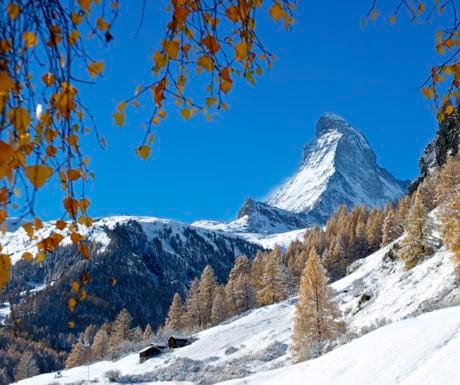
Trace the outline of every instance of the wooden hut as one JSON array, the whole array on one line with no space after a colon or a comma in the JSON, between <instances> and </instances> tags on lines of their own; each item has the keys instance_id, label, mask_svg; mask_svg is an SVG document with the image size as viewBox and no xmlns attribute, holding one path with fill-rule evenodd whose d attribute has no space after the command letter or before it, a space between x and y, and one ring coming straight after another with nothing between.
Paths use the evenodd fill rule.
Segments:
<instances>
[{"instance_id":1,"label":"wooden hut","mask_svg":"<svg viewBox=\"0 0 460 385\"><path fill-rule=\"evenodd\" d=\"M189 338L187 337L181 336L177 336L173 335L169 337L168 342L168 346L170 349L174 349L183 347L189 344Z\"/></svg>"},{"instance_id":2,"label":"wooden hut","mask_svg":"<svg viewBox=\"0 0 460 385\"><path fill-rule=\"evenodd\" d=\"M152 344L139 352L139 359L140 363L142 363L151 358L159 355L164 352L167 348L165 345L153 344Z\"/></svg>"}]
</instances>

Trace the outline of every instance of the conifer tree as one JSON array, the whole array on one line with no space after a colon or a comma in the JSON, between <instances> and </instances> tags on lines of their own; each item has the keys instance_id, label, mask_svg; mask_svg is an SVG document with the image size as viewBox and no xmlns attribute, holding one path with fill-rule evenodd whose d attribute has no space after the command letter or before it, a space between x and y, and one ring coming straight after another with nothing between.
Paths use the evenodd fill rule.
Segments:
<instances>
[{"instance_id":1,"label":"conifer tree","mask_svg":"<svg viewBox=\"0 0 460 385\"><path fill-rule=\"evenodd\" d=\"M367 230L368 250L369 253L373 253L374 251L378 250L382 241L383 214L379 209L373 209L369 215L367 226Z\"/></svg>"},{"instance_id":2,"label":"conifer tree","mask_svg":"<svg viewBox=\"0 0 460 385\"><path fill-rule=\"evenodd\" d=\"M38 375L40 371L32 352L26 352L22 354L18 364L15 370L15 374L14 376L16 381L20 381L20 380Z\"/></svg>"},{"instance_id":3,"label":"conifer tree","mask_svg":"<svg viewBox=\"0 0 460 385\"><path fill-rule=\"evenodd\" d=\"M402 229L398 222L395 212L391 208L387 213L383 223L381 247L388 245L390 243L402 235Z\"/></svg>"},{"instance_id":4,"label":"conifer tree","mask_svg":"<svg viewBox=\"0 0 460 385\"><path fill-rule=\"evenodd\" d=\"M110 348L112 352L116 352L129 337L129 332L132 320L132 316L130 314L126 309L122 309L118 315L113 323L112 328L111 334L109 342L110 342Z\"/></svg>"},{"instance_id":5,"label":"conifer tree","mask_svg":"<svg viewBox=\"0 0 460 385\"><path fill-rule=\"evenodd\" d=\"M262 283L263 279L264 269L266 255L267 254L260 251L256 252L256 256L252 262L251 269L251 281L256 293L260 291L262 288Z\"/></svg>"},{"instance_id":6,"label":"conifer tree","mask_svg":"<svg viewBox=\"0 0 460 385\"><path fill-rule=\"evenodd\" d=\"M208 326L211 322L211 316L214 292L216 286L216 282L213 270L211 266L207 265L203 271L200 281L199 291L200 305L200 315L202 326L204 327Z\"/></svg>"},{"instance_id":7,"label":"conifer tree","mask_svg":"<svg viewBox=\"0 0 460 385\"><path fill-rule=\"evenodd\" d=\"M153 332L150 324L149 322L145 328L143 335L143 341L150 341L151 337Z\"/></svg>"},{"instance_id":8,"label":"conifer tree","mask_svg":"<svg viewBox=\"0 0 460 385\"><path fill-rule=\"evenodd\" d=\"M228 281L226 287L226 295L228 306L228 311L230 316L242 313L254 307L255 305L255 291L251 281L251 270L249 261L246 255L236 258L234 266L230 272Z\"/></svg>"},{"instance_id":9,"label":"conifer tree","mask_svg":"<svg viewBox=\"0 0 460 385\"><path fill-rule=\"evenodd\" d=\"M199 280L195 278L192 282L185 302L185 322L184 327L186 331L192 332L197 330L201 328L202 324L201 319L200 296L200 284Z\"/></svg>"},{"instance_id":10,"label":"conifer tree","mask_svg":"<svg viewBox=\"0 0 460 385\"><path fill-rule=\"evenodd\" d=\"M89 347L84 345L81 341L77 341L73 346L68 356L65 364L66 368L71 368L82 365L88 362L90 359L91 352Z\"/></svg>"},{"instance_id":11,"label":"conifer tree","mask_svg":"<svg viewBox=\"0 0 460 385\"><path fill-rule=\"evenodd\" d=\"M137 343L141 342L143 338L143 334L142 330L140 326L137 326L134 330L133 334L132 335L132 340Z\"/></svg>"},{"instance_id":12,"label":"conifer tree","mask_svg":"<svg viewBox=\"0 0 460 385\"><path fill-rule=\"evenodd\" d=\"M326 272L322 266L318 255L314 249L312 249L301 277L301 282L299 290L299 300L295 310L293 338L291 345L291 350L296 361L298 362L317 357L324 353L344 331L344 325L341 320L341 313L335 301L333 290L328 285L328 280Z\"/></svg>"},{"instance_id":13,"label":"conifer tree","mask_svg":"<svg viewBox=\"0 0 460 385\"><path fill-rule=\"evenodd\" d=\"M287 298L288 294L288 277L287 272L279 257L279 253L276 251L272 251L266 256L265 261L264 271L260 288L256 295L258 303L262 306L268 305L279 302Z\"/></svg>"},{"instance_id":14,"label":"conifer tree","mask_svg":"<svg viewBox=\"0 0 460 385\"><path fill-rule=\"evenodd\" d=\"M362 220L360 216L357 220L355 231L355 235L353 245L354 260L367 256L368 245L367 234L367 228L366 224L363 219Z\"/></svg>"},{"instance_id":15,"label":"conifer tree","mask_svg":"<svg viewBox=\"0 0 460 385\"><path fill-rule=\"evenodd\" d=\"M226 305L226 301L225 288L221 285L217 285L215 289L214 297L213 302L211 314L211 324L214 326L219 324L224 321L227 317Z\"/></svg>"},{"instance_id":16,"label":"conifer tree","mask_svg":"<svg viewBox=\"0 0 460 385\"><path fill-rule=\"evenodd\" d=\"M430 254L433 252L432 223L423 204L420 192L418 189L414 195L413 202L406 217L405 226L405 236L400 243L399 257L404 263L406 268L409 269L415 266L420 258Z\"/></svg>"},{"instance_id":17,"label":"conifer tree","mask_svg":"<svg viewBox=\"0 0 460 385\"><path fill-rule=\"evenodd\" d=\"M437 198L440 208L441 230L442 238L446 246L453 253L455 265L460 268L460 158L458 155L455 157L449 157L440 174L438 184L436 188Z\"/></svg>"},{"instance_id":18,"label":"conifer tree","mask_svg":"<svg viewBox=\"0 0 460 385\"><path fill-rule=\"evenodd\" d=\"M165 325L165 329L172 331L181 331L183 328L183 323L182 318L184 315L184 308L181 297L179 293L175 293L171 304L168 312L168 316Z\"/></svg>"},{"instance_id":19,"label":"conifer tree","mask_svg":"<svg viewBox=\"0 0 460 385\"><path fill-rule=\"evenodd\" d=\"M99 360L105 358L107 355L109 347L109 337L106 331L101 327L96 333L92 346L92 356L94 360Z\"/></svg>"}]
</instances>

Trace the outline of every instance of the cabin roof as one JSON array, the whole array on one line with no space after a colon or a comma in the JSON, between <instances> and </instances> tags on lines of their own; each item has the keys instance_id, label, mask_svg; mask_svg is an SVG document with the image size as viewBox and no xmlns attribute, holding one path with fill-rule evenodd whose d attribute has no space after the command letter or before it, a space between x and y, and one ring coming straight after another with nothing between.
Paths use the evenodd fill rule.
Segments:
<instances>
[{"instance_id":1,"label":"cabin roof","mask_svg":"<svg viewBox=\"0 0 460 385\"><path fill-rule=\"evenodd\" d=\"M173 338L177 340L188 340L189 338L188 336L176 335L172 335L167 339Z\"/></svg>"},{"instance_id":2,"label":"cabin roof","mask_svg":"<svg viewBox=\"0 0 460 385\"><path fill-rule=\"evenodd\" d=\"M156 344L152 344L148 346L140 351L139 352L139 353L143 353L149 351L151 349L155 349L159 350L167 348L167 346L165 345Z\"/></svg>"}]
</instances>

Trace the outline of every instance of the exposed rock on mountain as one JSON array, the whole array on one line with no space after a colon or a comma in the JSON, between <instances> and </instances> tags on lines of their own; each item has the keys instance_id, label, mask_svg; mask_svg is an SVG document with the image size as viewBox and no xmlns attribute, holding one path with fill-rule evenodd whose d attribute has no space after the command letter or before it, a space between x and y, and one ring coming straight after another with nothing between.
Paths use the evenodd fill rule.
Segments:
<instances>
[{"instance_id":1,"label":"exposed rock on mountain","mask_svg":"<svg viewBox=\"0 0 460 385\"><path fill-rule=\"evenodd\" d=\"M342 118L334 114L326 113L320 117L316 129L316 138L304 147L302 159L297 171L288 181L272 192L267 200L268 204L291 212L306 214L319 223L324 223L341 203L350 206L366 204L371 207L383 207L386 202L395 200L404 194L408 185L408 181L398 181L386 170L378 166L376 160L376 155L361 132L354 128Z\"/></svg>"}]
</instances>

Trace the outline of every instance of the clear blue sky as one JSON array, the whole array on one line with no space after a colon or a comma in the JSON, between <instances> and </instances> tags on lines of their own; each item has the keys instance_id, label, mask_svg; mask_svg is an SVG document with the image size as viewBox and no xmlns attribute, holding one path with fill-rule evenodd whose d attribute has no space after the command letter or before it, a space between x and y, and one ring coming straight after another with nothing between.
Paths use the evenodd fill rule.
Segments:
<instances>
[{"instance_id":1,"label":"clear blue sky","mask_svg":"<svg viewBox=\"0 0 460 385\"><path fill-rule=\"evenodd\" d=\"M418 160L422 150L436 130L436 123L429 104L420 93L419 87L435 61L433 27L410 24L402 21L394 26L381 20L363 29L360 22L361 16L366 13L371 1L348 2L340 1L301 2L293 32L288 33L262 18L262 33L271 50L279 57L273 68L258 80L257 86L237 85L229 97L230 111L221 113L216 121L209 123L200 117L185 122L170 111L168 117L155 132L157 137L151 157L145 163L133 154L144 134L139 124L144 109L128 116L126 126L121 130L112 125L112 113L116 104L131 93L135 86L150 79L151 55L159 43L163 24L163 2L148 1L144 25L138 38L134 40L141 0L122 3L121 16L112 32L115 38L108 48L93 53L95 58L105 59L106 69L103 79L82 91L96 118L99 129L107 139L108 146L105 151L95 150L95 142L89 149L96 180L89 191L93 216L118 214L149 215L177 219L187 222L202 218L228 220L234 218L245 197L262 198L274 187L294 172L301 155L302 146L314 136L315 123L320 114L327 111L338 113L364 133L377 154L379 163L400 179L412 179L418 175ZM44 218L55 218L61 214L59 193L48 189L46 197L40 199L40 210Z\"/></svg>"}]
</instances>

